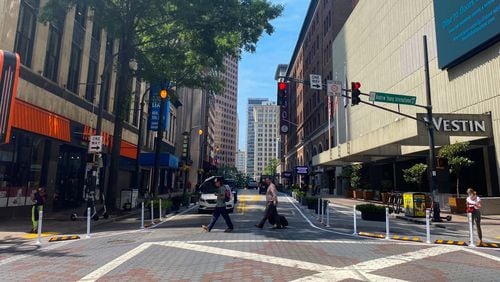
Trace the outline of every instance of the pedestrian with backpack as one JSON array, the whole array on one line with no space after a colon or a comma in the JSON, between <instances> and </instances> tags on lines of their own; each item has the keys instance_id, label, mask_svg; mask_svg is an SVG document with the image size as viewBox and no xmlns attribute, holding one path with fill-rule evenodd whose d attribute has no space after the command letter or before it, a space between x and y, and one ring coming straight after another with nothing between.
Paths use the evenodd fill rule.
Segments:
<instances>
[{"instance_id":1,"label":"pedestrian with backpack","mask_svg":"<svg viewBox=\"0 0 500 282\"><path fill-rule=\"evenodd\" d=\"M210 232L220 216L222 215L226 223L228 228L223 232L232 232L234 228L233 224L230 218L226 208L226 202L230 201L231 192L230 188L223 185L223 179L220 177L215 177L213 181L215 186L217 190L215 194L217 197L216 202L216 206L212 216L211 222L207 225L202 225L202 227L206 232Z\"/></svg>"},{"instance_id":2,"label":"pedestrian with backpack","mask_svg":"<svg viewBox=\"0 0 500 282\"><path fill-rule=\"evenodd\" d=\"M467 213L471 213L472 221L473 224L476 223L477 231L479 240L477 244L479 247L482 243L481 217L481 211L480 213L481 204L481 200L477 195L476 191L471 188L468 188L467 191L468 196L466 200L467 209Z\"/></svg>"}]
</instances>

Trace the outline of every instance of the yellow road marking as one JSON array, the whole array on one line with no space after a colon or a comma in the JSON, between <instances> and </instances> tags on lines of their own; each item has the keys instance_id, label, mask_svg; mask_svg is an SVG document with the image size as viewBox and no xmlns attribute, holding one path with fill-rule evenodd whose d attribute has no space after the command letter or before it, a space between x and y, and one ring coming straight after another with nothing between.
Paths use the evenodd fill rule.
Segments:
<instances>
[{"instance_id":1,"label":"yellow road marking","mask_svg":"<svg viewBox=\"0 0 500 282\"><path fill-rule=\"evenodd\" d=\"M27 233L22 236L22 238L27 239L34 239L38 238L38 234L34 233ZM42 232L41 235L41 237L47 237L55 235L59 235L61 233L57 232Z\"/></svg>"}]
</instances>

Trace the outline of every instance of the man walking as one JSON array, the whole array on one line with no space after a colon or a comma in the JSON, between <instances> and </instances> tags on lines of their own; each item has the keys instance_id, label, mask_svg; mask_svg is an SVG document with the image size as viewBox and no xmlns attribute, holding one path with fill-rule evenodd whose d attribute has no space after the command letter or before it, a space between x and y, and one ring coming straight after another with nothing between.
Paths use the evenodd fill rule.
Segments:
<instances>
[{"instance_id":1,"label":"man walking","mask_svg":"<svg viewBox=\"0 0 500 282\"><path fill-rule=\"evenodd\" d=\"M228 228L224 232L233 232L233 225L230 218L226 208L225 196L226 194L226 188L223 184L223 180L219 177L215 177L213 181L216 188L217 188L217 192L215 193L217 197L215 210L214 210L211 221L208 226L203 224L202 227L205 231L210 232L221 214L224 219Z\"/></svg>"},{"instance_id":2,"label":"man walking","mask_svg":"<svg viewBox=\"0 0 500 282\"><path fill-rule=\"evenodd\" d=\"M268 176L265 180L268 187L266 193L266 205L265 214L259 223L254 226L262 229L267 219L271 220L269 221L275 223L273 229L282 229L280 222L279 216L277 212L278 192L274 184Z\"/></svg>"},{"instance_id":3,"label":"man walking","mask_svg":"<svg viewBox=\"0 0 500 282\"><path fill-rule=\"evenodd\" d=\"M37 190L32 197L33 204L32 209L32 228L31 233L37 233L39 217L39 211L42 211L45 201L46 191L45 193L45 188L41 187L37 189Z\"/></svg>"}]
</instances>

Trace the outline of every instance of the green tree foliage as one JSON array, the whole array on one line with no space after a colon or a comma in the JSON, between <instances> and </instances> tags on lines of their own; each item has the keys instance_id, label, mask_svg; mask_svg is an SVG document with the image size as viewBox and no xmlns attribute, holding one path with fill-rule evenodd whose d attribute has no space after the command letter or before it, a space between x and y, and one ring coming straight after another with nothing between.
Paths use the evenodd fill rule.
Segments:
<instances>
[{"instance_id":1,"label":"green tree foliage","mask_svg":"<svg viewBox=\"0 0 500 282\"><path fill-rule=\"evenodd\" d=\"M256 43L264 32L271 34L274 30L270 21L280 16L283 9L282 5L275 5L266 0L200 0L196 1L180 0L48 0L42 8L40 20L44 22L60 19L60 10L68 10L76 5L86 5L90 8L92 20L106 30L108 34L119 41L120 50L116 55L117 83L118 87L115 99L115 115L110 173L107 195L108 204L113 204L114 198L112 187L118 183L118 169L121 139L124 119L129 107L126 102L128 96L132 95L132 77L136 74L138 78L152 82L166 81L175 83L176 87L184 86L194 88L199 87L209 90L221 89L222 85L215 76L223 70L223 57L228 56L239 57L241 50L252 52L256 51ZM133 58L137 61L139 68L136 73L129 69L129 63Z\"/></svg>"},{"instance_id":2,"label":"green tree foliage","mask_svg":"<svg viewBox=\"0 0 500 282\"><path fill-rule=\"evenodd\" d=\"M463 168L471 166L474 162L464 155L468 150L470 146L470 142L457 142L457 143L446 145L440 148L438 155L438 157L446 159L451 172L455 174L457 178L456 189L457 195L457 199L460 194L459 186L460 180L460 174Z\"/></svg>"},{"instance_id":3,"label":"green tree foliage","mask_svg":"<svg viewBox=\"0 0 500 282\"><path fill-rule=\"evenodd\" d=\"M427 169L427 165L422 163L418 163L407 169L403 169L403 176L405 181L409 183L413 183L417 184L420 193L421 191L421 187L423 180L423 176L425 172Z\"/></svg>"},{"instance_id":4,"label":"green tree foliage","mask_svg":"<svg viewBox=\"0 0 500 282\"><path fill-rule=\"evenodd\" d=\"M264 168L264 175L269 175L274 176L276 173L277 166L279 165L279 160L277 159L272 159L271 158Z\"/></svg>"},{"instance_id":5,"label":"green tree foliage","mask_svg":"<svg viewBox=\"0 0 500 282\"><path fill-rule=\"evenodd\" d=\"M362 165L360 164L353 164L351 167L351 172L350 177L351 187L354 188L358 188L360 187L361 177L361 173Z\"/></svg>"}]
</instances>

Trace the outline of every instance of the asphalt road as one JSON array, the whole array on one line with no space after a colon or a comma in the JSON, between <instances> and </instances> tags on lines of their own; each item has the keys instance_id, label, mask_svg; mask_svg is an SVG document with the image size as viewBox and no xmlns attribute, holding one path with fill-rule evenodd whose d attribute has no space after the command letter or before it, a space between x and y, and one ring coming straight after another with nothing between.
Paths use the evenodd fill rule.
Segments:
<instances>
[{"instance_id":1,"label":"asphalt road","mask_svg":"<svg viewBox=\"0 0 500 282\"><path fill-rule=\"evenodd\" d=\"M27 244L20 248L0 248L0 281L239 281L468 281L496 281L500 272L500 252L496 250L376 239L353 236L348 222L349 208L334 207L334 214L338 215L331 221L332 227L321 225L310 211L303 209L287 197L280 197L279 212L287 217L290 227L281 230L271 229L268 223L262 230L253 226L263 214L265 198L253 191L240 191L238 207L231 216L236 229L231 233L223 233L226 226L221 217L210 234L203 231L200 226L209 222L211 214L198 214L196 206L145 230L137 230L139 219L133 218L96 227L90 239L52 243L43 242L42 247ZM414 226L407 223L393 223L395 230L402 231L414 230ZM375 223L366 223L360 220L359 231Z\"/></svg>"}]
</instances>

